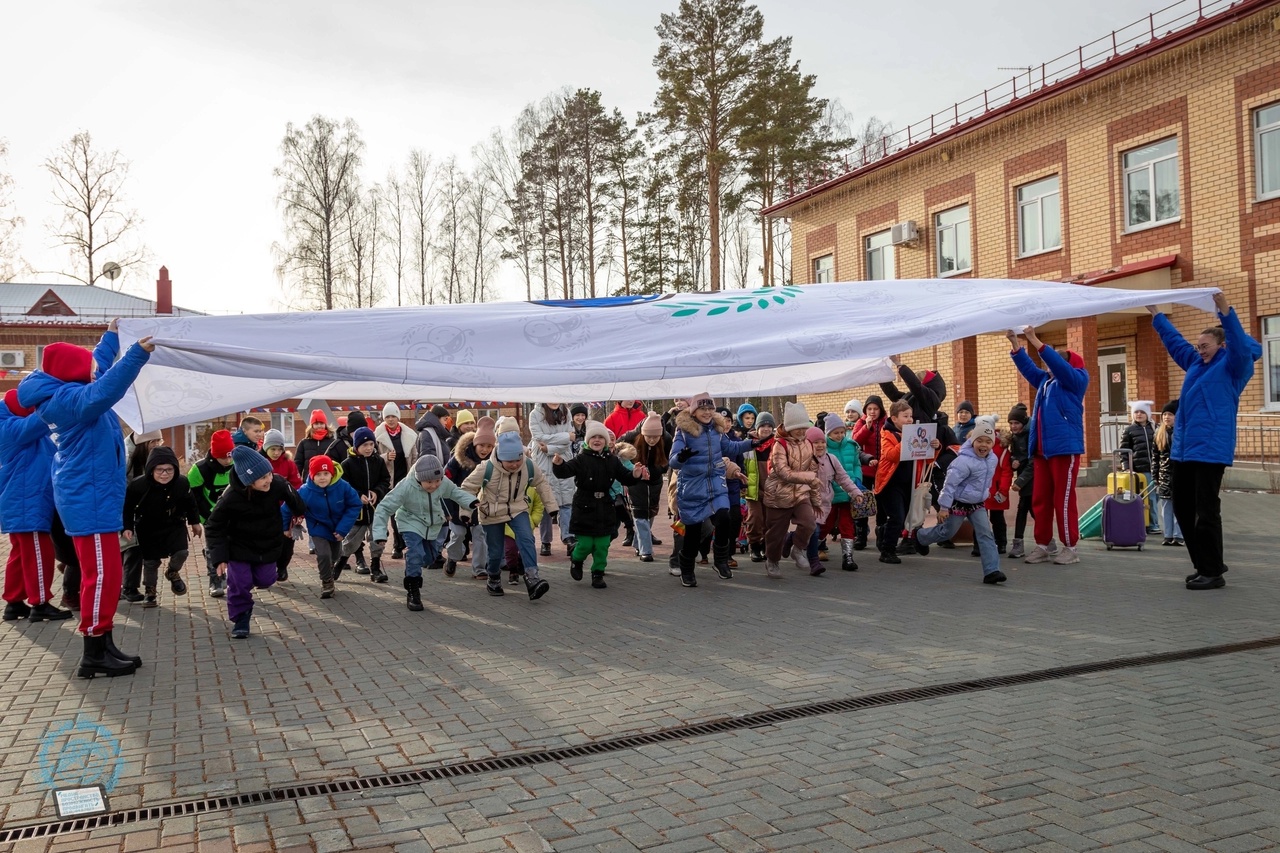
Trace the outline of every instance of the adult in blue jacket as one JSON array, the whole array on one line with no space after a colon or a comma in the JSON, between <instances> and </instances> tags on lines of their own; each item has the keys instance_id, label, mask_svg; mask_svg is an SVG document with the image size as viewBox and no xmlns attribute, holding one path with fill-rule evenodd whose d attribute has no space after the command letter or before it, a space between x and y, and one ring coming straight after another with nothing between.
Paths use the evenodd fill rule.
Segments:
<instances>
[{"instance_id":1,"label":"adult in blue jacket","mask_svg":"<svg viewBox=\"0 0 1280 853\"><path fill-rule=\"evenodd\" d=\"M122 433L112 408L125 394L155 349L149 337L136 342L110 369L102 370L119 346L114 320L94 353L61 341L45 347L41 368L23 379L18 388L18 403L34 411L58 436L58 450L53 459L52 476L56 509L72 541L81 567L81 630L85 637L84 653L78 672L81 677L130 675L141 662L139 658L121 653L112 640L113 622L122 582L122 564L118 535L123 526L123 506L126 483L126 460ZM94 362L99 364L99 376L94 380Z\"/></svg>"},{"instance_id":2,"label":"adult in blue jacket","mask_svg":"<svg viewBox=\"0 0 1280 853\"><path fill-rule=\"evenodd\" d=\"M687 408L674 417L676 429L669 461L670 467L678 473L676 501L681 522L687 531L695 531L707 518L713 522L713 551L716 569L723 579L733 577L728 563L732 548L733 525L730 513L729 491L726 479L725 457L744 453L753 447L752 440L733 440L726 436L731 427L730 420L716 413L714 399L705 392L689 398ZM695 567L701 536L685 535L679 557L682 585L696 588Z\"/></svg>"},{"instance_id":3,"label":"adult in blue jacket","mask_svg":"<svg viewBox=\"0 0 1280 853\"><path fill-rule=\"evenodd\" d=\"M1194 345L1182 336L1165 315L1152 308L1153 326L1172 358L1185 372L1178 412L1178 422L1170 452L1174 511L1195 571L1185 580L1188 590L1216 589L1224 586L1223 543L1219 494L1225 469L1234 459L1239 398L1254 373L1254 362L1262 356L1262 346L1245 332L1237 315L1222 292L1213 297L1221 325L1205 329Z\"/></svg>"},{"instance_id":4,"label":"adult in blue jacket","mask_svg":"<svg viewBox=\"0 0 1280 853\"><path fill-rule=\"evenodd\" d=\"M1028 326L1024 332L1029 344L1036 348L1047 370L1038 367L1025 349L1020 346L1016 332L1007 332L1012 347L1011 356L1020 373L1037 392L1029 426L1029 456L1035 460L1036 478L1033 485L1032 510L1035 519L1033 533L1037 545L1025 558L1026 563L1042 563L1050 561L1062 565L1078 563L1079 518L1077 505L1076 484L1081 455L1085 450L1083 421L1084 397L1090 380L1081 355L1068 350L1065 358L1037 338L1034 327ZM1050 552L1055 517L1063 545L1055 555Z\"/></svg>"},{"instance_id":5,"label":"adult in blue jacket","mask_svg":"<svg viewBox=\"0 0 1280 853\"><path fill-rule=\"evenodd\" d=\"M4 405L0 407L0 529L8 534L11 548L4 583L5 621L28 617L34 622L71 618L71 611L60 609L51 604L55 557L51 533L54 508L51 472L52 461L57 448L52 440L48 425L19 404L16 389L11 389L4 394Z\"/></svg>"}]
</instances>

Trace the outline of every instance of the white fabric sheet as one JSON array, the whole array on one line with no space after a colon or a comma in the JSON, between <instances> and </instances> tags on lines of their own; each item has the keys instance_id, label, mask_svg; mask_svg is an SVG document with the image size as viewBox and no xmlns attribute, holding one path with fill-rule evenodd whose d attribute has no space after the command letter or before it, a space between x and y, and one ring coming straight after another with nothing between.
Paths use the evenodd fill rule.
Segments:
<instances>
[{"instance_id":1,"label":"white fabric sheet","mask_svg":"<svg viewBox=\"0 0 1280 853\"><path fill-rule=\"evenodd\" d=\"M837 389L891 378L888 356L977 334L1164 303L1183 303L1211 312L1214 289L1124 290L1051 282L1002 280L911 280L832 284L699 294L549 303L524 302L229 316L121 319L122 347L151 334L158 348L117 412L134 430L145 431L202 420L294 397L412 400L500 399L508 401L658 399L706 391L723 396L783 395Z\"/></svg>"}]
</instances>

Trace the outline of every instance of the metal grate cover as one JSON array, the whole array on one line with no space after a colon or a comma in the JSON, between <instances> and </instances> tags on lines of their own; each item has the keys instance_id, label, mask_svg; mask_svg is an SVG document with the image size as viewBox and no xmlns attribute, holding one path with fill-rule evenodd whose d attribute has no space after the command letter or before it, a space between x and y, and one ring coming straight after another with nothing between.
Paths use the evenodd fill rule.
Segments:
<instances>
[{"instance_id":1,"label":"metal grate cover","mask_svg":"<svg viewBox=\"0 0 1280 853\"><path fill-rule=\"evenodd\" d=\"M409 771L277 788L228 796L197 799L78 818L40 822L0 830L0 844L131 824L313 797L415 785L435 781L513 769L638 748L643 746L748 729L811 717L926 700L1092 674L1280 647L1280 636L1258 640L1064 666L1004 676L997 676L868 694L843 699L784 707L740 716L599 740L587 744L513 753L480 760L434 765Z\"/></svg>"}]
</instances>

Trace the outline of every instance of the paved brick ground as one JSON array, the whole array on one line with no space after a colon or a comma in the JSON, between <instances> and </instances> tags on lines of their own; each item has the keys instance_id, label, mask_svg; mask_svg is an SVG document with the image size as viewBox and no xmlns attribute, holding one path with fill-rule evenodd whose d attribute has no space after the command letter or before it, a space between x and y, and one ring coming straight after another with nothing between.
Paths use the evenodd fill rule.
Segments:
<instances>
[{"instance_id":1,"label":"paved brick ground","mask_svg":"<svg viewBox=\"0 0 1280 853\"><path fill-rule=\"evenodd\" d=\"M608 591L571 582L562 556L545 565L552 593L533 604L522 594L490 599L479 582L431 573L425 614L405 611L397 564L386 587L345 575L337 599L321 602L314 573L299 566L291 582L263 595L249 642L229 641L222 602L209 598L193 568L191 594L150 611L123 604L117 641L145 656L148 665L132 678L75 680L79 642L69 625L6 624L0 631L0 826L54 816L38 750L46 731L77 719L101 725L119 744L124 765L110 799L115 809L330 779L568 743L864 692L1275 635L1280 586L1269 529L1280 517L1280 496L1227 495L1230 585L1222 592L1190 593L1181 588L1186 554L1171 548L1109 553L1090 543L1076 568L1010 565L1005 588L982 586L976 562L959 549L885 568L866 556L862 572L769 581L748 561L728 583L702 574L697 590L683 590L660 563L628 562L616 545ZM1278 652L1253 652L846 714L369 796L324 797L12 846L16 850L177 849L613 850L1078 849L1253 850L1280 843L1280 783L1276 776Z\"/></svg>"}]
</instances>

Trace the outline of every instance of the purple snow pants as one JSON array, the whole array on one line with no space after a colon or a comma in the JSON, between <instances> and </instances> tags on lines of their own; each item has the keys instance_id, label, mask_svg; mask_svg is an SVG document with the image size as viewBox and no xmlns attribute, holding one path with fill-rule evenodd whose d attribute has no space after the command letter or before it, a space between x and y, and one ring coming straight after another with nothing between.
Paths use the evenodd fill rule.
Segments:
<instances>
[{"instance_id":1,"label":"purple snow pants","mask_svg":"<svg viewBox=\"0 0 1280 853\"><path fill-rule=\"evenodd\" d=\"M252 612L253 606L252 588L266 589L273 585L277 578L277 567L274 561L270 563L252 564L244 562L229 561L227 571L227 593L226 598L230 620L234 622L243 614Z\"/></svg>"}]
</instances>

